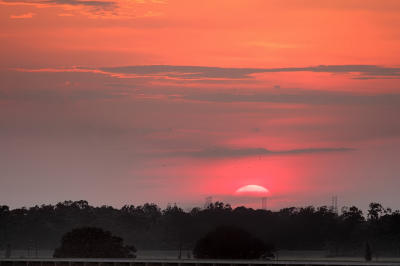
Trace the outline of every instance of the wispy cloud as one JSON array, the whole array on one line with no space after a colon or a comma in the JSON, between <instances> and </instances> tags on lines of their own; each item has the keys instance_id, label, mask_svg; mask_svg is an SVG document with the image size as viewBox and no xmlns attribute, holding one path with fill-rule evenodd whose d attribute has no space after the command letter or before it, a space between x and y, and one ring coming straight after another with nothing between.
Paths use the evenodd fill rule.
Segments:
<instances>
[{"instance_id":1,"label":"wispy cloud","mask_svg":"<svg viewBox=\"0 0 400 266\"><path fill-rule=\"evenodd\" d=\"M93 72L106 74L118 77L138 77L161 78L173 79L190 80L224 79L225 80L250 79L254 78L253 74L268 73L312 72L317 73L348 74L350 79L400 79L400 67L390 67L374 65L323 65L302 67L262 68L228 68L220 67L198 66L161 65L135 65L133 66L107 67L93 68L80 67L56 69L19 69L20 71L41 72ZM91 1L79 1L82 2L93 2Z\"/></svg>"},{"instance_id":2,"label":"wispy cloud","mask_svg":"<svg viewBox=\"0 0 400 266\"><path fill-rule=\"evenodd\" d=\"M10 18L13 19L27 19L31 18L35 15L37 14L33 13L29 12L31 13L27 13L18 15L10 15Z\"/></svg>"},{"instance_id":3,"label":"wispy cloud","mask_svg":"<svg viewBox=\"0 0 400 266\"><path fill-rule=\"evenodd\" d=\"M192 92L173 97L178 98L202 102L219 102L224 103L247 102L270 103L285 103L298 104L321 105L327 105L332 104L336 105L363 104L369 104L400 105L400 94L387 94L365 95L346 92L337 92L321 91L297 89L298 90L290 90L280 89L279 91L261 92L241 92L243 93L224 91L226 92Z\"/></svg>"},{"instance_id":4,"label":"wispy cloud","mask_svg":"<svg viewBox=\"0 0 400 266\"><path fill-rule=\"evenodd\" d=\"M98 9L113 9L117 6L117 2L113 1L109 1L87 0L2 0L3 3L16 4L23 4L44 5L60 5L79 6L83 6L90 7Z\"/></svg>"},{"instance_id":5,"label":"wispy cloud","mask_svg":"<svg viewBox=\"0 0 400 266\"><path fill-rule=\"evenodd\" d=\"M108 73L131 75L154 76L163 76L172 78L187 79L251 79L253 74L264 73L295 72L312 72L325 73L348 74L353 74L350 78L361 78L365 79L370 78L400 78L400 68L394 67L389 67L373 65L325 65L302 67L274 68L226 68L218 67L196 66L155 65L145 65L141 66L106 67L98 69Z\"/></svg>"},{"instance_id":6,"label":"wispy cloud","mask_svg":"<svg viewBox=\"0 0 400 266\"><path fill-rule=\"evenodd\" d=\"M330 147L318 148L292 149L293 150L270 150L263 148L240 148L218 147L213 147L200 150L190 151L184 151L174 152L170 155L181 156L186 156L198 158L223 158L240 157L261 156L284 155L306 154L317 153L344 152L352 151L355 149L342 147L334 148Z\"/></svg>"},{"instance_id":7,"label":"wispy cloud","mask_svg":"<svg viewBox=\"0 0 400 266\"><path fill-rule=\"evenodd\" d=\"M102 80L99 85L109 84L112 87L120 87L135 88L140 84L141 89L136 90L128 89L123 92L125 96L129 95L139 98L151 98L202 102L223 103L263 103L321 105L365 105L396 106L400 106L400 94L395 92L370 93L320 90L314 90L298 88L282 88L276 85L274 89L264 89L262 90L249 88L216 90L200 86L195 89L191 90L182 89L178 87L165 87L161 84L155 85L151 84L155 80L159 80L159 77L154 75L171 75L175 76L188 73L185 67L174 67L175 73L166 73L167 66L133 66L127 67L129 71L123 67L91 69L82 67L64 68L22 69L13 69L14 73L18 73L26 78L25 73L28 75L43 75L47 78L51 75L59 76L59 78L77 80L81 82L85 80ZM328 70L335 71L348 71L350 67L346 68L342 67L337 68L333 66ZM136 73L137 77L126 79L120 77L127 73ZM217 73L213 76L221 76L229 77L229 75ZM204 77L209 77L206 71L200 74ZM385 71L386 73L395 72L392 68ZM211 72L212 67L207 67L206 70ZM223 82L232 82L235 80L223 80ZM206 67L196 67L199 71ZM18 93L17 90L12 93Z\"/></svg>"},{"instance_id":8,"label":"wispy cloud","mask_svg":"<svg viewBox=\"0 0 400 266\"><path fill-rule=\"evenodd\" d=\"M58 14L58 16L63 17L69 17L74 16L74 14L68 13L62 13Z\"/></svg>"},{"instance_id":9,"label":"wispy cloud","mask_svg":"<svg viewBox=\"0 0 400 266\"><path fill-rule=\"evenodd\" d=\"M52 102L63 102L72 101L87 100L110 99L117 99L125 97L126 93L124 91L112 90L114 91L100 90L81 90L73 91L41 90L22 90L4 91L0 90L0 100L27 101Z\"/></svg>"},{"instance_id":10,"label":"wispy cloud","mask_svg":"<svg viewBox=\"0 0 400 266\"><path fill-rule=\"evenodd\" d=\"M0 5L23 5L32 6L40 8L44 8L59 7L65 10L59 16L65 17L72 16L77 14L87 16L91 18L123 19L136 19L162 16L163 13L158 7L165 2L159 1L139 1L101 0L0 0Z\"/></svg>"}]
</instances>

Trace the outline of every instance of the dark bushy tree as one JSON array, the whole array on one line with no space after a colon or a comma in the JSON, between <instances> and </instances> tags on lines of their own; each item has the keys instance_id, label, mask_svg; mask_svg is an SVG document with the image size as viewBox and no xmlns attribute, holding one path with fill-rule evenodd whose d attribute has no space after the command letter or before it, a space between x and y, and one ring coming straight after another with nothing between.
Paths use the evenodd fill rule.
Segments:
<instances>
[{"instance_id":1,"label":"dark bushy tree","mask_svg":"<svg viewBox=\"0 0 400 266\"><path fill-rule=\"evenodd\" d=\"M81 227L73 230L65 234L62 238L62 242L60 247L56 249L53 256L56 258L135 258L136 247L132 246L124 246L122 238L113 235L108 231L104 231L103 229L94 227Z\"/></svg>"},{"instance_id":2,"label":"dark bushy tree","mask_svg":"<svg viewBox=\"0 0 400 266\"><path fill-rule=\"evenodd\" d=\"M198 240L193 251L194 256L197 258L222 259L256 259L263 256L272 257L272 247L267 245L261 240L253 236L245 230L231 226L220 226L208 233L202 238Z\"/></svg>"}]
</instances>

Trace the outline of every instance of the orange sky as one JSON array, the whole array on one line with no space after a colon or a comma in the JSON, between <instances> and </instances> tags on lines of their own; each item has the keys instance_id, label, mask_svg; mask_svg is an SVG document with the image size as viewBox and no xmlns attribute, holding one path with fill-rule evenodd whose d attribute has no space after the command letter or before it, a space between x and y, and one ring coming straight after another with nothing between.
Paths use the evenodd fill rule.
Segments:
<instances>
[{"instance_id":1,"label":"orange sky","mask_svg":"<svg viewBox=\"0 0 400 266\"><path fill-rule=\"evenodd\" d=\"M124 1L119 0L103 1L80 1L76 0L56 1L19 0L2 0L0 9L1 41L2 65L47 66L83 65L95 66L158 64L216 66L231 67L282 67L327 64L363 64L396 65L399 61L399 50L400 4L397 0L387 1L331 1L327 2L291 0L287 1L198 1ZM100 3L113 3L107 5Z\"/></svg>"},{"instance_id":2,"label":"orange sky","mask_svg":"<svg viewBox=\"0 0 400 266\"><path fill-rule=\"evenodd\" d=\"M343 1L291 0L248 1L88 0L0 0L0 141L4 148L0 155L0 175L5 186L0 187L0 201L16 206L70 199L87 199L95 204L136 204L151 201L161 204L177 202L185 206L201 205L205 197L210 195L235 205L244 204L257 207L258 201L237 198L232 194L238 187L252 183L265 186L271 191L271 207L278 208L290 205L329 204L331 195L338 195L344 204L357 204L365 206L373 199L395 207L400 205L392 188L398 186L399 161L396 156L400 143L400 124L397 117L400 112L400 0L349 0ZM31 189L18 198L14 192L23 186Z\"/></svg>"}]
</instances>

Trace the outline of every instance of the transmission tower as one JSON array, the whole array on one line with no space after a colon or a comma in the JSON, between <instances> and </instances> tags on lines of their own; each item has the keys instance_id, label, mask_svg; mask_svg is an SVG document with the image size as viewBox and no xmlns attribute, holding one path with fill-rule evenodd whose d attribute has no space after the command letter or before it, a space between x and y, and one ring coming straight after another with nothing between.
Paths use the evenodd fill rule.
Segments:
<instances>
[{"instance_id":1,"label":"transmission tower","mask_svg":"<svg viewBox=\"0 0 400 266\"><path fill-rule=\"evenodd\" d=\"M204 209L207 209L212 203L212 196L209 196L205 198Z\"/></svg>"},{"instance_id":2,"label":"transmission tower","mask_svg":"<svg viewBox=\"0 0 400 266\"><path fill-rule=\"evenodd\" d=\"M331 209L332 207L332 212L335 212L333 213L338 214L338 208L337 201L338 203L338 198L335 194L335 196L332 196L332 205Z\"/></svg>"},{"instance_id":3,"label":"transmission tower","mask_svg":"<svg viewBox=\"0 0 400 266\"><path fill-rule=\"evenodd\" d=\"M262 197L261 200L261 207L263 210L267 210L267 197Z\"/></svg>"}]
</instances>

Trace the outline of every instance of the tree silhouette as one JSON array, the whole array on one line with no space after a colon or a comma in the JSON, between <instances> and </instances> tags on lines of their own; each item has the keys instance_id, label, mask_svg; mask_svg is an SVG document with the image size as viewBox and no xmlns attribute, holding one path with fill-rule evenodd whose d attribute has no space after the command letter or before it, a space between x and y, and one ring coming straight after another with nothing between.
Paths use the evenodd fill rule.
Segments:
<instances>
[{"instance_id":1,"label":"tree silhouette","mask_svg":"<svg viewBox=\"0 0 400 266\"><path fill-rule=\"evenodd\" d=\"M382 214L385 210L382 206L382 205L378 203L373 202L369 204L368 217L371 221L377 221Z\"/></svg>"},{"instance_id":2,"label":"tree silhouette","mask_svg":"<svg viewBox=\"0 0 400 266\"><path fill-rule=\"evenodd\" d=\"M56 249L53 256L56 258L135 258L136 247L132 246L124 246L122 238L114 236L108 231L104 231L103 229L94 227L81 227L73 230L65 234L62 238L61 246Z\"/></svg>"},{"instance_id":3,"label":"tree silhouette","mask_svg":"<svg viewBox=\"0 0 400 266\"><path fill-rule=\"evenodd\" d=\"M317 249L329 251L331 255L354 256L364 257L365 245L367 241L373 249L373 253L385 256L399 256L400 250L400 211L396 210L392 211L378 203L372 203L365 214L355 206L342 208L341 214L336 214L329 208L325 206L317 207L290 207L276 211L257 210L241 206L234 208L221 202L212 203L205 208L194 208L190 211L183 210L176 205L162 210L155 204L149 203L137 206L127 205L119 209L111 206L91 206L86 200L66 201L53 205L45 205L12 209L7 206L0 205L0 246L4 249L5 244L10 244L13 249L28 249L27 245L33 241L38 244L38 249L53 249L59 246L61 238L65 232L85 226L102 228L115 235L122 236L126 244L134 243L136 247L143 249L193 249L197 241L219 225L228 224L242 228L266 242L270 242L280 249L291 249L304 250Z\"/></svg>"},{"instance_id":4,"label":"tree silhouette","mask_svg":"<svg viewBox=\"0 0 400 266\"><path fill-rule=\"evenodd\" d=\"M223 259L257 259L264 255L269 257L273 256L271 252L273 247L267 245L261 240L253 236L245 230L231 226L219 226L214 230L206 234L206 236L198 240L193 251L193 253L196 258Z\"/></svg>"}]
</instances>

